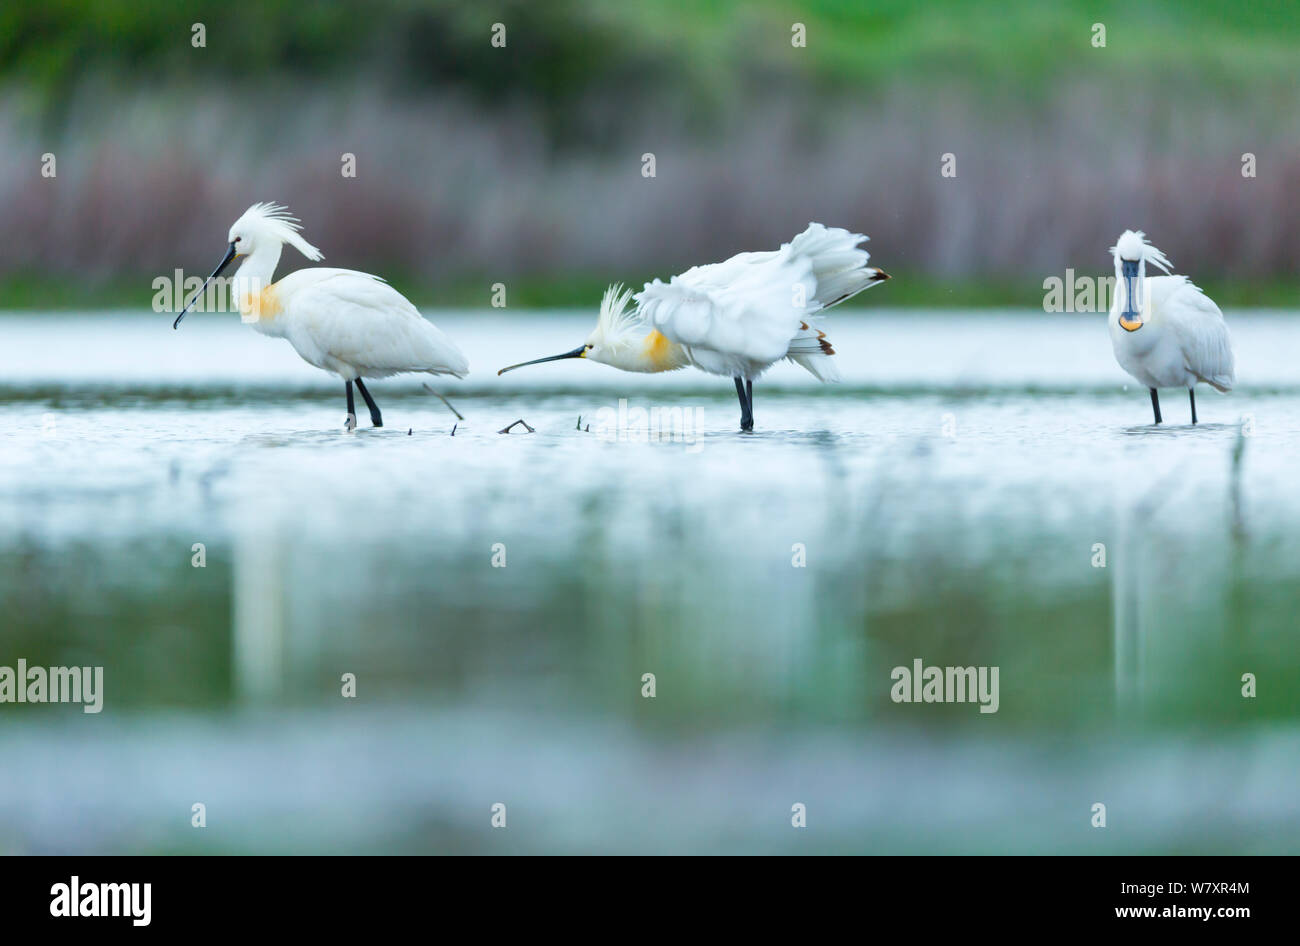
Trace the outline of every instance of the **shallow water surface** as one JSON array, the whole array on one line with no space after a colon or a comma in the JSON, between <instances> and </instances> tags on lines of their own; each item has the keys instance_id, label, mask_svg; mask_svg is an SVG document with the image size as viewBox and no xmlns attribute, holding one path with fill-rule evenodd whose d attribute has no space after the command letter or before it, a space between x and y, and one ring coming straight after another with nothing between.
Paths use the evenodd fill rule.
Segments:
<instances>
[{"instance_id":1,"label":"shallow water surface","mask_svg":"<svg viewBox=\"0 0 1300 946\"><path fill-rule=\"evenodd\" d=\"M1200 392L1201 426L1188 426L1186 394L1164 393L1165 426L1151 427L1148 396L1114 366L1101 318L991 312L844 312L828 322L846 382L826 387L787 365L755 384L757 432L741 435L731 382L688 371L654 378L571 361L494 376L501 365L573 348L588 329L585 313L435 313L471 358L469 379L431 381L465 416L461 422L410 377L372 383L387 426L344 431L342 385L302 364L287 345L212 315L172 332L157 315L0 315L0 391L9 431L0 460L0 663L103 665L106 709L94 717L69 706L1 705L0 850L766 851L1188 851L1292 851L1297 848L1297 652L1300 384L1288 359L1300 341L1297 313L1231 314L1241 386L1229 396ZM891 669L924 664L1000 667L999 709L891 701ZM194 800L221 811L222 831L188 828ZM1088 825L1091 803L1104 800L1121 826L1100 834ZM495 801L510 805L509 837L487 827ZM792 803L809 805L807 833L789 829ZM1241 675L1257 674L1258 696L1243 700ZM1204 830L1207 805L1225 815L1220 829ZM357 698L340 696L342 675L356 675Z\"/></svg>"}]
</instances>

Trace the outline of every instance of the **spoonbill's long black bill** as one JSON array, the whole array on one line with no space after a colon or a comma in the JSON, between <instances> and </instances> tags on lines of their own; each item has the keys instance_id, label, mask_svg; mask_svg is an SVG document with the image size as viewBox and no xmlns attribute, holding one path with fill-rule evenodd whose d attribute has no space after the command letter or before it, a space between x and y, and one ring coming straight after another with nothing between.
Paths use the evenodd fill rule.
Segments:
<instances>
[{"instance_id":1,"label":"spoonbill's long black bill","mask_svg":"<svg viewBox=\"0 0 1300 946\"><path fill-rule=\"evenodd\" d=\"M506 367L498 371L499 376L509 371L526 366L553 361L576 358L581 358L585 356L588 346L584 345L580 346L572 351L557 355L545 357Z\"/></svg>"},{"instance_id":2,"label":"spoonbill's long black bill","mask_svg":"<svg viewBox=\"0 0 1300 946\"><path fill-rule=\"evenodd\" d=\"M178 315L173 324L173 328L177 329L180 322L188 312L203 295L207 287L213 279L220 275L235 257L237 255L235 243L231 242L223 259L213 272L205 281L202 287Z\"/></svg>"}]
</instances>

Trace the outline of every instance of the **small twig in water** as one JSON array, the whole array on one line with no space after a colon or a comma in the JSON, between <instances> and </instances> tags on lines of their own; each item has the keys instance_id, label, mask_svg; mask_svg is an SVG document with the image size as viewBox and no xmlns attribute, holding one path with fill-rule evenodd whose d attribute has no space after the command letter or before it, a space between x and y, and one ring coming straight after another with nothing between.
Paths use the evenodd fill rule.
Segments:
<instances>
[{"instance_id":1,"label":"small twig in water","mask_svg":"<svg viewBox=\"0 0 1300 946\"><path fill-rule=\"evenodd\" d=\"M532 433L536 430L521 418L499 431L500 434L508 434L515 426L522 425L526 429L528 433Z\"/></svg>"},{"instance_id":2,"label":"small twig in water","mask_svg":"<svg viewBox=\"0 0 1300 946\"><path fill-rule=\"evenodd\" d=\"M454 424L451 432L451 436L454 437L458 425Z\"/></svg>"},{"instance_id":3,"label":"small twig in water","mask_svg":"<svg viewBox=\"0 0 1300 946\"><path fill-rule=\"evenodd\" d=\"M440 393L432 389L427 383L422 385L425 390L439 398L452 412L460 421L465 419L450 402Z\"/></svg>"}]
</instances>

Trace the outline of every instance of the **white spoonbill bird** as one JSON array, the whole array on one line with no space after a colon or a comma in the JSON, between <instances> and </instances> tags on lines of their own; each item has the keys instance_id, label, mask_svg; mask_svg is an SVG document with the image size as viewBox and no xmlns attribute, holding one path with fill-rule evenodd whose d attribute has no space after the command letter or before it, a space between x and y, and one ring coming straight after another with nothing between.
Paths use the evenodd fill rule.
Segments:
<instances>
[{"instance_id":1,"label":"white spoonbill bird","mask_svg":"<svg viewBox=\"0 0 1300 946\"><path fill-rule=\"evenodd\" d=\"M753 380L778 361L789 358L825 383L840 380L831 344L814 323L819 313L890 277L882 270L866 265L870 255L858 246L866 236L812 222L806 230L775 251L740 253L721 263L693 267L665 283L656 279L636 295L616 284L605 291L596 327L582 345L572 351L503 368L498 374L528 365L581 357L632 372L661 372L692 366L706 372L733 378L741 408L741 430L753 430Z\"/></svg>"},{"instance_id":2,"label":"white spoonbill bird","mask_svg":"<svg viewBox=\"0 0 1300 946\"><path fill-rule=\"evenodd\" d=\"M1184 275L1146 276L1147 262L1169 274L1170 261L1138 231L1126 230L1111 249L1115 264L1116 284L1108 320L1114 352L1120 366L1150 390L1155 425L1162 422L1157 389L1179 387L1188 389L1193 426L1197 421L1194 386L1200 381L1224 393L1234 385L1234 357L1226 324L1220 308Z\"/></svg>"},{"instance_id":3,"label":"white spoonbill bird","mask_svg":"<svg viewBox=\"0 0 1300 946\"><path fill-rule=\"evenodd\" d=\"M282 205L258 202L249 208L229 229L227 250L219 265L174 322L175 329L209 284L236 258L243 258L231 282L232 300L244 318L263 334L286 339L307 363L335 374L345 382L349 431L356 426L353 383L364 398L374 427L383 427L381 414L362 378L385 378L400 373L448 374L463 378L468 372L467 358L447 336L419 313L413 304L378 276L351 270L321 267L298 270L273 283L272 278L285 242L314 262L324 255L300 236L300 224Z\"/></svg>"}]
</instances>

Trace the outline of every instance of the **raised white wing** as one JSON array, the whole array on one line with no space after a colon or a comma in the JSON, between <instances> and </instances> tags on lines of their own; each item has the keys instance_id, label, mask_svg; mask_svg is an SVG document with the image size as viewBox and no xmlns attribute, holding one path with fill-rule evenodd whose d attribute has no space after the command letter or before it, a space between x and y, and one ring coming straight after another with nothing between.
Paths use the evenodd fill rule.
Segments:
<instances>
[{"instance_id":1,"label":"raised white wing","mask_svg":"<svg viewBox=\"0 0 1300 946\"><path fill-rule=\"evenodd\" d=\"M723 263L694 268L666 283L655 280L636 296L641 315L668 339L687 346L709 349L764 364L782 359L806 309L796 302L814 303L815 287L811 264L806 258L791 258L787 255L759 261L751 257L770 254L741 254Z\"/></svg>"},{"instance_id":2,"label":"raised white wing","mask_svg":"<svg viewBox=\"0 0 1300 946\"><path fill-rule=\"evenodd\" d=\"M1170 281L1164 298L1161 302L1161 315L1168 323L1179 341L1188 369L1199 378L1221 390L1229 390L1235 382L1235 366L1229 333L1221 310L1201 289L1182 276L1158 277Z\"/></svg>"},{"instance_id":3,"label":"raised white wing","mask_svg":"<svg viewBox=\"0 0 1300 946\"><path fill-rule=\"evenodd\" d=\"M293 280L292 291L284 294L291 300L285 314L290 317L287 335L296 348L313 347L343 362L378 373L427 372L451 374L461 377L468 373L468 362L462 352L440 329L424 318L410 301L378 277L350 270L315 268L297 271L281 281L288 290Z\"/></svg>"},{"instance_id":4,"label":"raised white wing","mask_svg":"<svg viewBox=\"0 0 1300 946\"><path fill-rule=\"evenodd\" d=\"M641 315L671 341L768 364L787 356L792 341L804 330L811 316L878 281L878 271L865 267L869 255L856 247L866 237L815 223L777 251L739 254L721 263L694 267L665 283L656 279L635 296Z\"/></svg>"}]
</instances>

